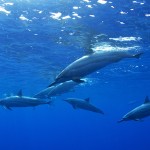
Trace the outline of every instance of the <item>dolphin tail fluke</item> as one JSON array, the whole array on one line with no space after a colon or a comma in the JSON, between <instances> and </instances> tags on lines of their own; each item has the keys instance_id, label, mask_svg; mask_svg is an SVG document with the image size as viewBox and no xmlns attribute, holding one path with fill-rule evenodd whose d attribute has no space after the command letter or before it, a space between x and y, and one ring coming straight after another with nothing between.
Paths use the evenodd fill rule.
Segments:
<instances>
[{"instance_id":1,"label":"dolphin tail fluke","mask_svg":"<svg viewBox=\"0 0 150 150\"><path fill-rule=\"evenodd\" d=\"M101 110L99 110L99 114L100 113L104 115L104 112Z\"/></svg>"},{"instance_id":2,"label":"dolphin tail fluke","mask_svg":"<svg viewBox=\"0 0 150 150\"><path fill-rule=\"evenodd\" d=\"M37 97L39 96L37 94L32 97L34 98L39 98L41 97Z\"/></svg>"},{"instance_id":3,"label":"dolphin tail fluke","mask_svg":"<svg viewBox=\"0 0 150 150\"><path fill-rule=\"evenodd\" d=\"M53 101L51 100L49 101L47 101L46 104L48 104L50 106L51 105Z\"/></svg>"},{"instance_id":4,"label":"dolphin tail fluke","mask_svg":"<svg viewBox=\"0 0 150 150\"><path fill-rule=\"evenodd\" d=\"M12 111L13 110L9 107L8 106L4 106L4 108Z\"/></svg>"},{"instance_id":5,"label":"dolphin tail fluke","mask_svg":"<svg viewBox=\"0 0 150 150\"><path fill-rule=\"evenodd\" d=\"M139 59L143 53L138 53L140 54L133 55L133 57Z\"/></svg>"}]
</instances>

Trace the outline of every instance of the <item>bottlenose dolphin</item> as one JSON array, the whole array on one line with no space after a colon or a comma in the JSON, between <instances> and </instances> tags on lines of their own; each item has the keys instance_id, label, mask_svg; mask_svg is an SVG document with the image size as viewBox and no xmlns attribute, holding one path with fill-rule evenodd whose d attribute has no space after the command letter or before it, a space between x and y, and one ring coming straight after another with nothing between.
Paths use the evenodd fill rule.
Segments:
<instances>
[{"instance_id":1,"label":"bottlenose dolphin","mask_svg":"<svg viewBox=\"0 0 150 150\"><path fill-rule=\"evenodd\" d=\"M72 105L74 109L78 109L76 108L87 110L98 113L104 114L103 111L89 103L89 98L85 99L70 98L67 99L63 101L65 101Z\"/></svg>"},{"instance_id":2,"label":"bottlenose dolphin","mask_svg":"<svg viewBox=\"0 0 150 150\"><path fill-rule=\"evenodd\" d=\"M150 101L147 95L143 104L135 108L129 112L125 115L123 117L119 122L118 120L119 124L121 122L130 120L139 121L143 118L150 116Z\"/></svg>"},{"instance_id":3,"label":"bottlenose dolphin","mask_svg":"<svg viewBox=\"0 0 150 150\"><path fill-rule=\"evenodd\" d=\"M70 80L72 80L75 82L82 83L83 81L81 78L104 67L108 65L119 61L125 58L139 58L142 53L134 54L135 55L128 53L130 52L122 51L107 51L105 52L93 52L93 53L82 57L78 59L69 65L61 72L60 73L56 78L54 82L49 85L49 87L54 85L60 83Z\"/></svg>"},{"instance_id":4,"label":"bottlenose dolphin","mask_svg":"<svg viewBox=\"0 0 150 150\"><path fill-rule=\"evenodd\" d=\"M8 97L5 98L0 100L0 105L7 109L12 110L11 108L14 107L33 107L39 105L45 104L49 104L53 101L45 101L35 98L30 97L22 96L22 91L20 90L16 96L12 96Z\"/></svg>"}]
</instances>

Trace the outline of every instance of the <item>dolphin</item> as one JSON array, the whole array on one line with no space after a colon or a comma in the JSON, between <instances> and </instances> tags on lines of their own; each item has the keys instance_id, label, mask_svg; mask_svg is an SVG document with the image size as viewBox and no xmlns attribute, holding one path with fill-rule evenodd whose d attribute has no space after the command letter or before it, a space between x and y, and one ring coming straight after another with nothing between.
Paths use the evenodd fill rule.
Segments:
<instances>
[{"instance_id":1,"label":"dolphin","mask_svg":"<svg viewBox=\"0 0 150 150\"><path fill-rule=\"evenodd\" d=\"M12 96L8 97L5 98L0 100L0 105L7 109L12 110L12 107L32 107L44 104L49 104L53 101L45 101L35 98L30 97L22 96L22 90L20 90L16 96Z\"/></svg>"},{"instance_id":2,"label":"dolphin","mask_svg":"<svg viewBox=\"0 0 150 150\"><path fill-rule=\"evenodd\" d=\"M150 101L148 97L147 95L143 104L135 108L123 116L123 118L119 121L117 122L120 123L121 122L130 120L139 121L143 118L150 116Z\"/></svg>"},{"instance_id":3,"label":"dolphin","mask_svg":"<svg viewBox=\"0 0 150 150\"><path fill-rule=\"evenodd\" d=\"M45 99L50 98L56 96L58 96L62 94L66 93L70 91L73 91L73 88L79 84L80 83L75 82L71 80L69 81L65 81L67 82L60 83L54 86L49 87L41 91L33 96L33 97L38 98Z\"/></svg>"},{"instance_id":4,"label":"dolphin","mask_svg":"<svg viewBox=\"0 0 150 150\"><path fill-rule=\"evenodd\" d=\"M49 92L48 96L51 97L60 95L66 93L70 91L73 91L73 88L77 86L79 83L75 82L71 80L69 81L68 81L61 83L57 85Z\"/></svg>"},{"instance_id":5,"label":"dolphin","mask_svg":"<svg viewBox=\"0 0 150 150\"><path fill-rule=\"evenodd\" d=\"M67 81L72 80L75 82L80 83L84 82L81 78L98 70L108 65L119 61L125 58L138 58L140 57L142 53L132 54L128 53L130 52L122 51L107 51L105 52L94 52L88 55L82 57L78 59L69 65L56 77L54 82L49 85L49 87L53 86L53 85Z\"/></svg>"},{"instance_id":6,"label":"dolphin","mask_svg":"<svg viewBox=\"0 0 150 150\"><path fill-rule=\"evenodd\" d=\"M46 88L43 90L39 92L33 96L34 98L45 99L49 98L49 94L55 87L56 86L52 86L47 88Z\"/></svg>"},{"instance_id":7,"label":"dolphin","mask_svg":"<svg viewBox=\"0 0 150 150\"><path fill-rule=\"evenodd\" d=\"M83 99L71 98L67 98L69 99L63 100L65 101L72 105L73 108L75 109L79 108L80 109L88 110L94 112L104 114L103 111L89 103L90 99L89 101L89 98Z\"/></svg>"}]
</instances>

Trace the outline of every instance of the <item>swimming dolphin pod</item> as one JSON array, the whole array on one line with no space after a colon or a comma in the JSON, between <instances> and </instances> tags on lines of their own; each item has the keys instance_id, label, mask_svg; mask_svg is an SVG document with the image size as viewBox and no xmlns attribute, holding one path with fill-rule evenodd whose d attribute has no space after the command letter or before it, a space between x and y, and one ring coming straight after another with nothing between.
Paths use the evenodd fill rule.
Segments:
<instances>
[{"instance_id":1,"label":"swimming dolphin pod","mask_svg":"<svg viewBox=\"0 0 150 150\"><path fill-rule=\"evenodd\" d=\"M20 90L16 96L12 96L8 97L5 98L0 100L0 105L7 109L12 110L12 107L32 107L44 104L51 104L52 101L44 101L36 98L23 96L22 94L22 90Z\"/></svg>"},{"instance_id":2,"label":"swimming dolphin pod","mask_svg":"<svg viewBox=\"0 0 150 150\"><path fill-rule=\"evenodd\" d=\"M103 111L91 104L90 103L90 99L89 98L83 99L71 98L67 98L69 99L63 100L65 101L72 105L73 108L76 109L82 109L94 112L102 114L104 114Z\"/></svg>"},{"instance_id":3,"label":"swimming dolphin pod","mask_svg":"<svg viewBox=\"0 0 150 150\"><path fill-rule=\"evenodd\" d=\"M60 73L56 78L54 82L49 85L49 87L53 86L56 84L71 80L72 80L75 82L80 83L84 82L81 78L85 77L85 76L94 72L108 65L119 61L125 58L138 58L140 57L142 53L132 54L128 53L130 52L122 51L107 51L105 52L93 52L92 54L84 56L78 59L69 65L61 72Z\"/></svg>"},{"instance_id":4,"label":"swimming dolphin pod","mask_svg":"<svg viewBox=\"0 0 150 150\"><path fill-rule=\"evenodd\" d=\"M60 95L69 91L76 86L81 83L86 82L82 78L89 74L90 74L110 64L118 62L121 60L125 58L136 58L138 59L141 55L142 53L131 54L125 51L107 51L105 52L93 52L92 54L84 56L78 59L66 67L56 78L54 82L49 85L49 87L43 90L36 94L32 97L23 96L22 94L22 90L20 90L16 96L10 96L0 100L0 105L7 109L12 110L12 107L32 107L44 104L51 104L52 100L47 101L42 99L52 98L51 97L55 96ZM121 122L129 120L133 120L137 121L140 120L145 117L150 116L150 101L148 97L148 95L145 99L145 103L141 105L132 110L122 117L124 118L117 122ZM66 102L70 104L71 104L74 109L82 109L90 111L97 113L104 114L102 110L93 105L89 103L89 98L85 99L70 98L63 100Z\"/></svg>"},{"instance_id":5,"label":"swimming dolphin pod","mask_svg":"<svg viewBox=\"0 0 150 150\"><path fill-rule=\"evenodd\" d=\"M150 116L150 101L148 97L147 95L143 104L135 108L123 116L123 118L119 121L117 122L120 123L121 122L130 120L139 121L143 118Z\"/></svg>"}]
</instances>

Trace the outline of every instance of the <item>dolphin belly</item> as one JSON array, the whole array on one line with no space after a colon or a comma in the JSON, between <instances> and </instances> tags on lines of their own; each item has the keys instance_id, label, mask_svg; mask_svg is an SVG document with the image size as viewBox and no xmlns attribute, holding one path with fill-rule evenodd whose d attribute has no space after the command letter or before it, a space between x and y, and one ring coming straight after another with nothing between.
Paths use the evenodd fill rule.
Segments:
<instances>
[{"instance_id":1,"label":"dolphin belly","mask_svg":"<svg viewBox=\"0 0 150 150\"><path fill-rule=\"evenodd\" d=\"M5 105L5 106L10 107L27 107L32 106L27 103L23 102L11 102L6 104Z\"/></svg>"},{"instance_id":2,"label":"dolphin belly","mask_svg":"<svg viewBox=\"0 0 150 150\"><path fill-rule=\"evenodd\" d=\"M30 107L39 105L44 104L46 104L46 102L41 100L39 100L35 98L30 98L25 97L21 98L14 99L10 100L12 99L4 101L3 105L9 107Z\"/></svg>"},{"instance_id":3,"label":"dolphin belly","mask_svg":"<svg viewBox=\"0 0 150 150\"><path fill-rule=\"evenodd\" d=\"M57 77L59 78L70 79L70 80L78 78L81 78L90 74L108 65L112 63L112 61L108 60L107 60L100 62L100 61L98 62L94 62L81 65L77 66L79 65L75 65L67 68Z\"/></svg>"}]
</instances>

